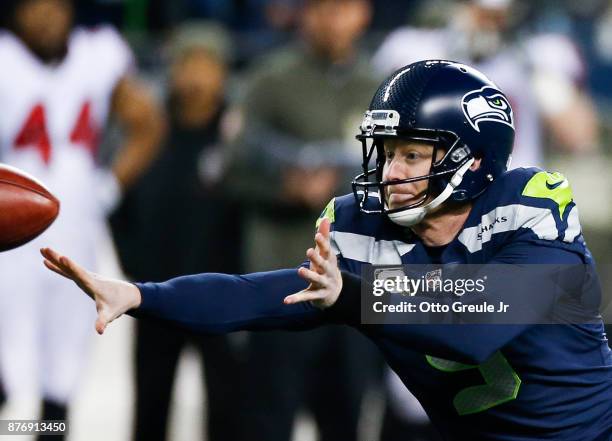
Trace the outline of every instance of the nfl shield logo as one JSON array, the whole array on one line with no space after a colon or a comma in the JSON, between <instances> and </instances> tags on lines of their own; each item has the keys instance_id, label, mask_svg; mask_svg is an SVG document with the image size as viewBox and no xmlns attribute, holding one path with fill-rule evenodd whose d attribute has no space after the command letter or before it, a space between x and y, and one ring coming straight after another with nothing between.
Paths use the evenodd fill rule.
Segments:
<instances>
[{"instance_id":1,"label":"nfl shield logo","mask_svg":"<svg viewBox=\"0 0 612 441\"><path fill-rule=\"evenodd\" d=\"M425 282L428 290L435 290L437 285L441 287L442 275L442 270L443 269L439 268L438 269L431 271L427 272L425 275Z\"/></svg>"}]
</instances>

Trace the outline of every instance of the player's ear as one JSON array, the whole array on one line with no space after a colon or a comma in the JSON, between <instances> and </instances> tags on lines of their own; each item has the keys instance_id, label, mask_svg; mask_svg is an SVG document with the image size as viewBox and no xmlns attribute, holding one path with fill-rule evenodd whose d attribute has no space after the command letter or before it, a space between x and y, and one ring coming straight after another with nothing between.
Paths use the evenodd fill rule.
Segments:
<instances>
[{"instance_id":1,"label":"player's ear","mask_svg":"<svg viewBox=\"0 0 612 441\"><path fill-rule=\"evenodd\" d=\"M475 158L474 162L470 167L470 171L475 171L479 169L482 161L482 158Z\"/></svg>"}]
</instances>

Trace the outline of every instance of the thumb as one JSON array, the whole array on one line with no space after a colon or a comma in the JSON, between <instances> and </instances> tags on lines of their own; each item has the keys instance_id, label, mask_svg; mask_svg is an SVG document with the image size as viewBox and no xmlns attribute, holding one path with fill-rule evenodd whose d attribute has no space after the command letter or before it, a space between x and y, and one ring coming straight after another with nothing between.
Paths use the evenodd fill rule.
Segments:
<instances>
[{"instance_id":1,"label":"thumb","mask_svg":"<svg viewBox=\"0 0 612 441\"><path fill-rule=\"evenodd\" d=\"M106 326L107 323L106 322L101 316L102 315L98 315L98 317L95 323L95 327L96 331L99 335L102 335L104 333Z\"/></svg>"}]
</instances>

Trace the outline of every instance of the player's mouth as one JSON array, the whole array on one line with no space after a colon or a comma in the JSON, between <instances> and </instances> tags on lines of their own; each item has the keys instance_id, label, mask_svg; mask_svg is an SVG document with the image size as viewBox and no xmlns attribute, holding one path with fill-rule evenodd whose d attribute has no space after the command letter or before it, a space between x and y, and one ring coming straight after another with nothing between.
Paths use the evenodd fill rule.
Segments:
<instances>
[{"instance_id":1,"label":"player's mouth","mask_svg":"<svg viewBox=\"0 0 612 441\"><path fill-rule=\"evenodd\" d=\"M419 201L424 195L417 196L411 193L389 193L387 198L387 202L389 209L394 209L413 204Z\"/></svg>"}]
</instances>

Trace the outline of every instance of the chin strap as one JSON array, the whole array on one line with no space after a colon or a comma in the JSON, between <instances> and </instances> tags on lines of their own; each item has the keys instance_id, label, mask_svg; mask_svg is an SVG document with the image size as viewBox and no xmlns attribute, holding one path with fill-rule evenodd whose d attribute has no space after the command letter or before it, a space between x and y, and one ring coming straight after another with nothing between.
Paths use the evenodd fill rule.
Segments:
<instances>
[{"instance_id":1,"label":"chin strap","mask_svg":"<svg viewBox=\"0 0 612 441\"><path fill-rule=\"evenodd\" d=\"M466 172L476 160L473 157L457 170L441 193L431 201L423 206L387 214L389 219L400 226L409 227L419 223L428 213L432 212L440 206L445 201L450 197L454 189L460 185Z\"/></svg>"}]
</instances>

